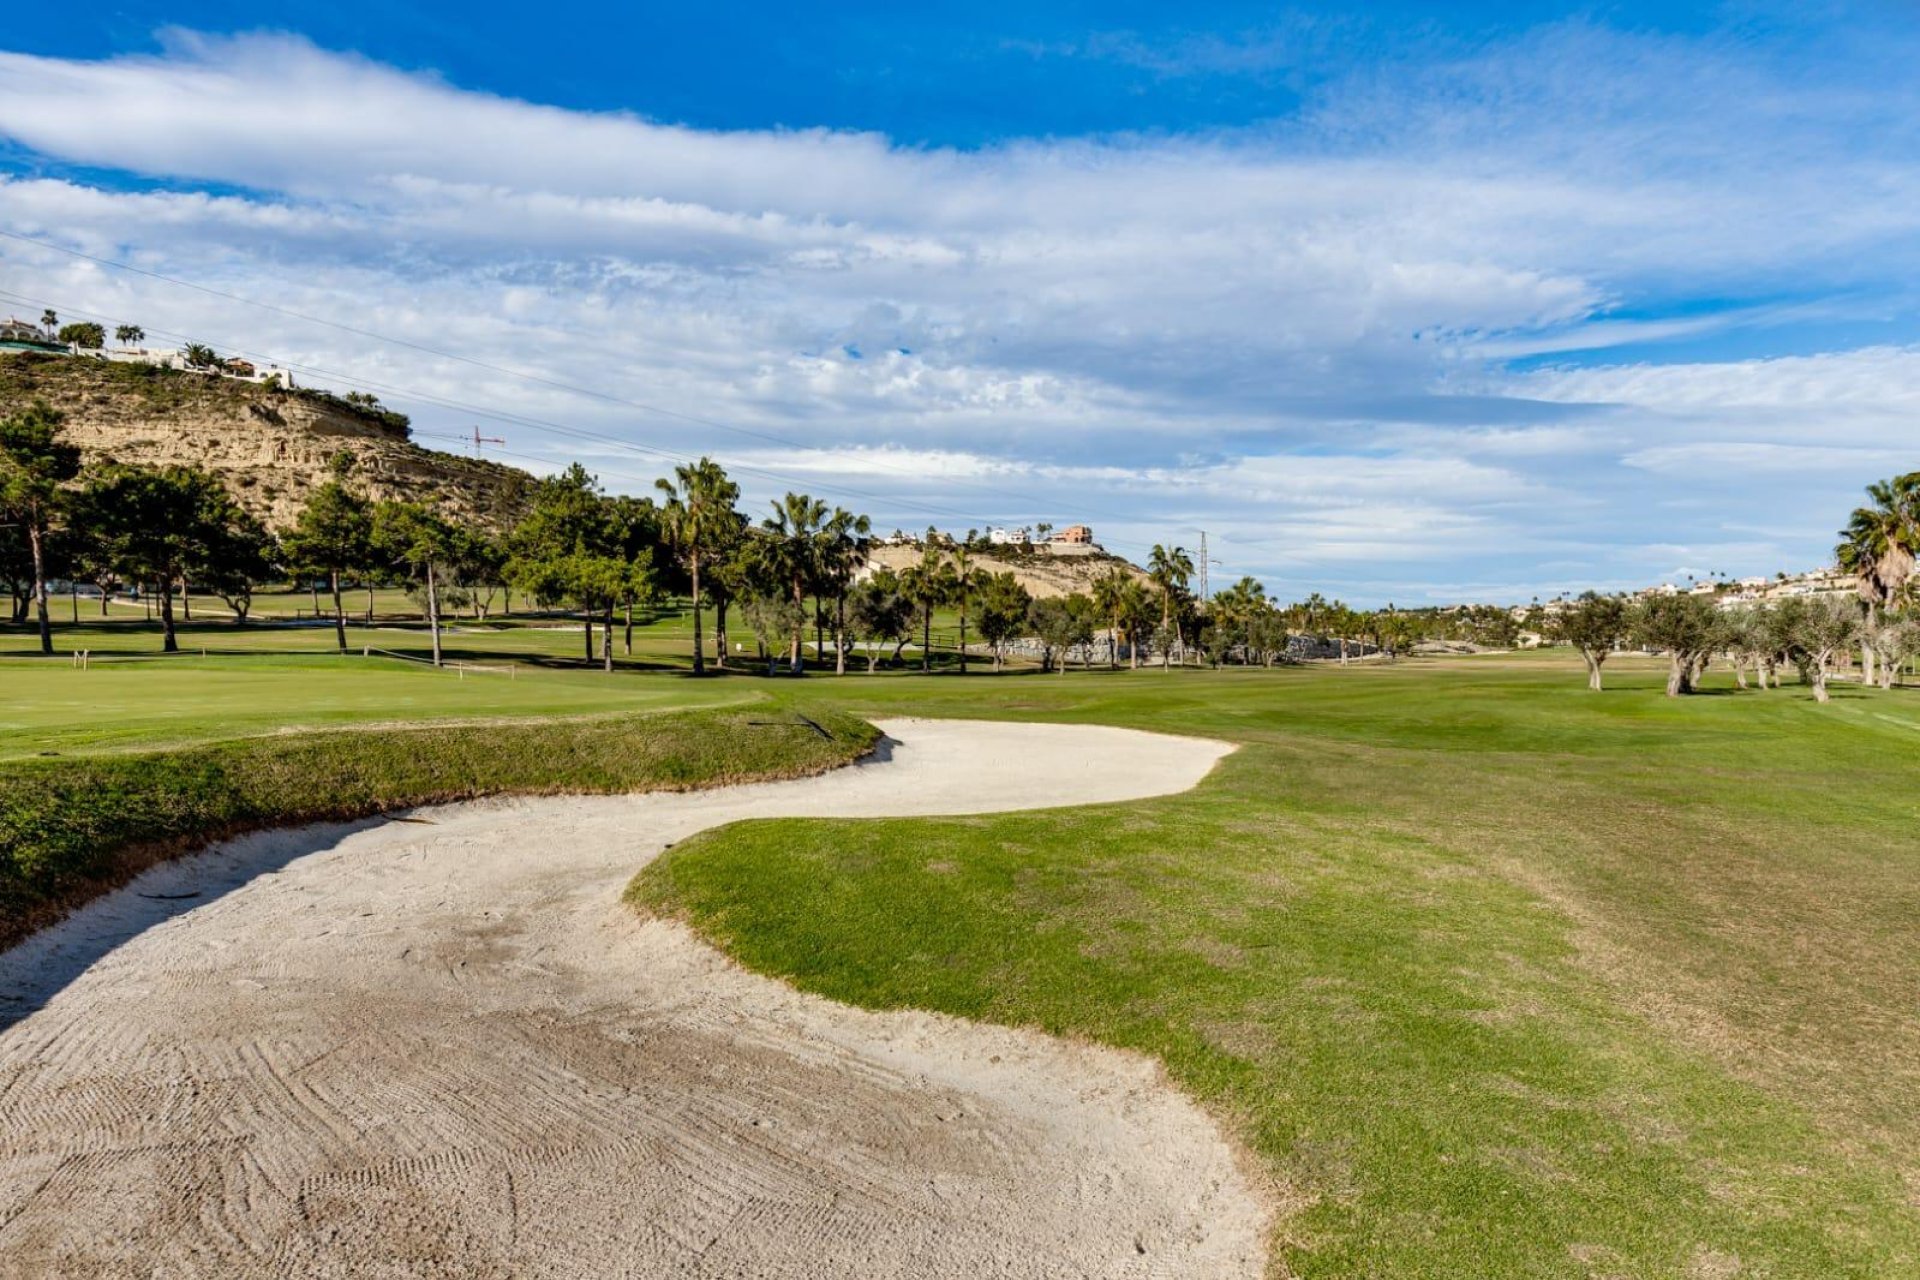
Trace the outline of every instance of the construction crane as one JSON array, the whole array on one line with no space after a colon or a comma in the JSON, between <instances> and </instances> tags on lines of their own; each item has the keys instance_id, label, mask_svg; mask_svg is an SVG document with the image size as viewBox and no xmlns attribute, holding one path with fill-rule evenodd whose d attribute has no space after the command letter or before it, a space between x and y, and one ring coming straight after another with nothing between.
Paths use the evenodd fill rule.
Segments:
<instances>
[{"instance_id":1,"label":"construction crane","mask_svg":"<svg viewBox=\"0 0 1920 1280\"><path fill-rule=\"evenodd\" d=\"M504 445L508 442L503 438L482 436L476 424L472 431L472 441L475 459L482 458L482 446L487 443Z\"/></svg>"}]
</instances>

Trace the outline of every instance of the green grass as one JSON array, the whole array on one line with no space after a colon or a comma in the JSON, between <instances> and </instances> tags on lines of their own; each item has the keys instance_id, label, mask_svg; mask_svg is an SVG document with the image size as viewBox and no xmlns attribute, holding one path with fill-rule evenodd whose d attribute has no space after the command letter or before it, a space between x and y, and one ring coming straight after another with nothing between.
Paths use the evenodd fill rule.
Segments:
<instances>
[{"instance_id":1,"label":"green grass","mask_svg":"<svg viewBox=\"0 0 1920 1280\"><path fill-rule=\"evenodd\" d=\"M1919 966L1911 932L1920 915L1920 844L1913 827L1920 703L1847 688L1825 709L1797 690L1665 700L1650 665L1623 664L1609 692L1593 697L1563 656L1291 671L849 681L831 689L848 710L1080 720L1212 735L1247 744L1194 794L1141 804L958 820L753 823L684 842L635 881L634 901L685 917L749 965L835 998L878 1008L921 1007L1085 1037L1153 1053L1244 1140L1277 1189L1276 1274L1336 1277L1873 1277L1920 1274Z\"/></svg>"},{"instance_id":2,"label":"green grass","mask_svg":"<svg viewBox=\"0 0 1920 1280\"><path fill-rule=\"evenodd\" d=\"M436 672L406 661L333 655L327 631L198 623L181 634L193 656L159 659L157 632L131 620L60 632L61 649L93 648L91 670L29 656L30 635L0 632L0 846L9 850L0 905L18 923L121 877L154 852L224 830L494 791L678 785L823 767L863 744L854 718L902 713L1118 724L1225 738L1245 745L1196 793L1144 803L990 818L746 824L684 843L635 881L635 902L683 915L750 965L833 997L879 1008L923 1006L1152 1052L1245 1143L1276 1195L1276 1275L1393 1277L1871 1277L1920 1274L1920 1000L1920 852L1912 778L1920 757L1920 694L1843 689L1822 709L1797 689L1662 699L1657 664L1617 661L1596 697L1563 653L1263 671L819 679L685 679L689 618L678 612L642 628L613 676L582 668L577 625L524 617L447 636L454 658L515 668L515 678ZM798 707L834 726L838 742L745 726ZM352 642L424 656L426 635L404 625L352 631Z\"/></svg>"},{"instance_id":3,"label":"green grass","mask_svg":"<svg viewBox=\"0 0 1920 1280\"><path fill-rule=\"evenodd\" d=\"M822 709L812 715L825 734L783 711L703 709L660 714L483 725L445 725L405 730L350 730L258 738L168 749L0 762L0 945L180 848L247 828L371 814L394 808L500 792L611 792L712 785L805 774L852 760L871 746L874 731L857 719Z\"/></svg>"},{"instance_id":4,"label":"green grass","mask_svg":"<svg viewBox=\"0 0 1920 1280\"><path fill-rule=\"evenodd\" d=\"M301 728L331 728L369 721L401 724L450 719L480 720L643 711L747 702L759 697L750 681L694 683L676 676L636 677L588 671L521 669L511 676L495 671L461 674L394 659L320 654L182 656L146 661L96 661L84 672L62 660L0 663L0 760L27 755L141 748L244 737Z\"/></svg>"}]
</instances>

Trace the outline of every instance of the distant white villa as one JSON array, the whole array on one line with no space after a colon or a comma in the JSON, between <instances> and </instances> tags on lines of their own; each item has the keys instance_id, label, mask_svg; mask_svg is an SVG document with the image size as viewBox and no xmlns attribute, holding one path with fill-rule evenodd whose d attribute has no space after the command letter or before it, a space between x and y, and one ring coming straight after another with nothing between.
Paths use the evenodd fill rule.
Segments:
<instances>
[{"instance_id":1,"label":"distant white villa","mask_svg":"<svg viewBox=\"0 0 1920 1280\"><path fill-rule=\"evenodd\" d=\"M257 366L251 362L237 357L227 358L212 367L190 365L182 349L151 349L140 347L115 347L84 354L116 362L139 363L180 370L214 374L230 378L264 384L269 383L290 388L296 385L292 371L275 365Z\"/></svg>"},{"instance_id":2,"label":"distant white villa","mask_svg":"<svg viewBox=\"0 0 1920 1280\"><path fill-rule=\"evenodd\" d=\"M291 388L297 385L290 370L274 365L260 367L245 359L229 357L210 367L190 365L183 350L123 346L107 348L81 348L59 341L56 335L34 323L11 318L0 324L0 352L28 352L151 365Z\"/></svg>"},{"instance_id":3,"label":"distant white villa","mask_svg":"<svg viewBox=\"0 0 1920 1280\"><path fill-rule=\"evenodd\" d=\"M70 349L38 325L9 317L0 327L0 351L33 351L51 354L70 354Z\"/></svg>"}]
</instances>

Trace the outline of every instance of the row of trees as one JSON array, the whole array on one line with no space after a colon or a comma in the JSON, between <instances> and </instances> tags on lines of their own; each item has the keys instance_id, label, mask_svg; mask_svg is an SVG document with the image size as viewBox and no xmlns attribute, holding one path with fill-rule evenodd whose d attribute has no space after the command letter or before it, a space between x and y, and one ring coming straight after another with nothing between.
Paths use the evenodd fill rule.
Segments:
<instances>
[{"instance_id":1,"label":"row of trees","mask_svg":"<svg viewBox=\"0 0 1920 1280\"><path fill-rule=\"evenodd\" d=\"M1782 668L1794 667L1819 702L1827 702L1829 675L1858 648L1862 681L1889 688L1900 665L1920 657L1920 616L1916 616L1916 564L1920 559L1920 473L1908 473L1868 485L1866 503L1852 511L1835 549L1836 566L1855 580L1858 601L1832 595L1796 597L1724 610L1698 595L1656 596L1639 603L1588 591L1554 621L1555 633L1585 656L1591 689L1602 688L1602 668L1608 656L1626 643L1665 653L1669 658L1668 695L1692 693L1709 663L1718 656L1731 664L1739 687L1747 687L1749 671L1760 688L1778 685Z\"/></svg>"},{"instance_id":2,"label":"row of trees","mask_svg":"<svg viewBox=\"0 0 1920 1280\"><path fill-rule=\"evenodd\" d=\"M1740 688L1749 688L1749 674L1760 689L1779 686L1782 670L1793 667L1820 703L1829 701L1828 680L1856 644L1880 655L1877 681L1888 687L1899 664L1920 655L1920 621L1878 613L1870 618L1854 600L1832 596L1794 597L1722 611L1710 599L1688 594L1652 597L1640 602L1587 591L1562 612L1553 625L1558 637L1576 648L1586 661L1590 689L1602 689L1602 668L1611 655L1628 646L1665 653L1670 663L1666 691L1670 697L1694 692L1709 664L1717 658L1730 664ZM1863 667L1869 681L1877 677Z\"/></svg>"},{"instance_id":3,"label":"row of trees","mask_svg":"<svg viewBox=\"0 0 1920 1280\"><path fill-rule=\"evenodd\" d=\"M731 624L742 620L772 667L800 671L809 628L817 657L842 670L863 641L872 671L889 645L895 662L917 637L923 670L933 668L933 617L950 609L959 622L958 669L965 674L970 641L987 648L998 671L1015 641L1049 670L1063 670L1073 654L1090 665L1101 646L1110 665L1156 653L1163 664L1254 653L1269 663L1285 651L1288 619L1361 626L1359 616L1315 597L1293 614L1271 607L1249 579L1204 610L1191 592L1192 559L1180 547L1154 547L1146 576L1115 563L1081 594L1035 602L1011 572L998 571L981 544L928 531L917 563L861 577L872 550L868 518L803 494L787 494L757 523L739 509L739 487L710 458L675 469L646 499L606 494L580 466L536 483L483 521L457 519L426 505L369 498L343 453L285 532L277 535L234 502L217 476L189 467L100 466L83 475L79 449L64 440L60 414L39 403L0 422L0 519L21 535L0 540L0 575L12 580L16 622L34 609L43 653L53 651L47 584L56 578L96 583L103 596L122 583L143 584L157 602L164 650L177 651L176 606L191 617L191 589L220 596L244 625L257 583L307 579L317 614L329 613L339 647L348 648L346 595L353 583L406 582L423 602L436 663L441 660L441 618L449 607L485 617L502 591L580 615L583 656L611 668L615 618L624 611L630 653L634 611L673 593L691 602L694 670L728 663Z\"/></svg>"}]
</instances>

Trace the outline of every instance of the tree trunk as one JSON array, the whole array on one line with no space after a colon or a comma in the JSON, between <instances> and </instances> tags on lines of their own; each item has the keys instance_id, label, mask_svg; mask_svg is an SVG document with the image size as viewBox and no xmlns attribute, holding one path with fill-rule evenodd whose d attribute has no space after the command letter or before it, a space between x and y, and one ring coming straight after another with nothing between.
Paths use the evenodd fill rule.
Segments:
<instances>
[{"instance_id":1,"label":"tree trunk","mask_svg":"<svg viewBox=\"0 0 1920 1280\"><path fill-rule=\"evenodd\" d=\"M967 658L966 638L967 616L964 599L959 614L959 663L958 674L964 676L967 672L966 662Z\"/></svg>"},{"instance_id":2,"label":"tree trunk","mask_svg":"<svg viewBox=\"0 0 1920 1280\"><path fill-rule=\"evenodd\" d=\"M338 649L343 653L348 649L344 624L344 608L340 583L339 570L330 570L330 585L334 608L334 616ZM316 604L316 614L318 609Z\"/></svg>"},{"instance_id":3,"label":"tree trunk","mask_svg":"<svg viewBox=\"0 0 1920 1280\"><path fill-rule=\"evenodd\" d=\"M693 671L695 675L703 675L705 670L701 611L702 607L700 572L700 559L697 549L690 554L691 590L691 600L693 620ZM629 653L630 649L630 625L629 621Z\"/></svg>"},{"instance_id":4,"label":"tree trunk","mask_svg":"<svg viewBox=\"0 0 1920 1280\"><path fill-rule=\"evenodd\" d=\"M593 634L595 620L591 608L583 609L583 632L585 661L590 665L594 660L594 638Z\"/></svg>"},{"instance_id":5,"label":"tree trunk","mask_svg":"<svg viewBox=\"0 0 1920 1280\"><path fill-rule=\"evenodd\" d=\"M629 598L625 604L625 620L623 642L623 656L631 657L632 651L633 617L633 601ZM699 652L699 638L696 627L695 668L696 674L700 673Z\"/></svg>"},{"instance_id":6,"label":"tree trunk","mask_svg":"<svg viewBox=\"0 0 1920 1280\"><path fill-rule=\"evenodd\" d=\"M610 674L614 669L612 652L613 618L613 607L610 602L605 608L603 618L604 624L602 650L603 670Z\"/></svg>"},{"instance_id":7,"label":"tree trunk","mask_svg":"<svg viewBox=\"0 0 1920 1280\"><path fill-rule=\"evenodd\" d=\"M435 568L430 559L425 566L425 578L428 620L431 638L432 664L437 668L443 665Z\"/></svg>"},{"instance_id":8,"label":"tree trunk","mask_svg":"<svg viewBox=\"0 0 1920 1280\"><path fill-rule=\"evenodd\" d=\"M1876 678L1875 667L1876 652L1871 642L1877 619L1876 603L1870 599L1866 603L1867 625L1861 637L1862 671L1862 686L1873 684Z\"/></svg>"},{"instance_id":9,"label":"tree trunk","mask_svg":"<svg viewBox=\"0 0 1920 1280\"><path fill-rule=\"evenodd\" d=\"M845 594L836 595L836 675L846 675L846 653Z\"/></svg>"},{"instance_id":10,"label":"tree trunk","mask_svg":"<svg viewBox=\"0 0 1920 1280\"><path fill-rule=\"evenodd\" d=\"M1588 686L1591 691L1599 692L1603 690L1602 665L1604 658L1598 657L1591 651L1582 651L1588 668Z\"/></svg>"},{"instance_id":11,"label":"tree trunk","mask_svg":"<svg viewBox=\"0 0 1920 1280\"><path fill-rule=\"evenodd\" d=\"M370 577L366 585L368 603L366 617L368 628L373 625L375 602L375 588Z\"/></svg>"},{"instance_id":12,"label":"tree trunk","mask_svg":"<svg viewBox=\"0 0 1920 1280\"><path fill-rule=\"evenodd\" d=\"M184 574L180 580L181 590L181 598L183 614L183 620L191 622L191 602L190 585Z\"/></svg>"},{"instance_id":13,"label":"tree trunk","mask_svg":"<svg viewBox=\"0 0 1920 1280\"><path fill-rule=\"evenodd\" d=\"M1674 652L1670 657L1670 668L1665 691L1667 696L1676 697L1687 691L1689 674L1691 669L1691 658Z\"/></svg>"},{"instance_id":14,"label":"tree trunk","mask_svg":"<svg viewBox=\"0 0 1920 1280\"><path fill-rule=\"evenodd\" d=\"M1737 688L1744 690L1748 688L1745 662L1736 657L1732 662Z\"/></svg>"},{"instance_id":15,"label":"tree trunk","mask_svg":"<svg viewBox=\"0 0 1920 1280\"><path fill-rule=\"evenodd\" d=\"M1819 703L1826 703L1830 700L1827 686L1829 657L1823 654L1817 656L1810 669L1810 681L1815 699Z\"/></svg>"},{"instance_id":16,"label":"tree trunk","mask_svg":"<svg viewBox=\"0 0 1920 1280\"><path fill-rule=\"evenodd\" d=\"M33 566L33 595L36 607L40 646L43 655L52 655L51 627L44 565L43 534L37 512L30 514L27 521Z\"/></svg>"},{"instance_id":17,"label":"tree trunk","mask_svg":"<svg viewBox=\"0 0 1920 1280\"><path fill-rule=\"evenodd\" d=\"M923 605L923 673L930 673L931 667L931 612L932 604L930 599Z\"/></svg>"},{"instance_id":18,"label":"tree trunk","mask_svg":"<svg viewBox=\"0 0 1920 1280\"><path fill-rule=\"evenodd\" d=\"M797 676L801 673L801 656L804 640L805 616L804 612L805 592L800 580L797 576L792 583L792 602L795 607L795 627L790 637L789 663L790 661L790 675Z\"/></svg>"},{"instance_id":19,"label":"tree trunk","mask_svg":"<svg viewBox=\"0 0 1920 1280\"><path fill-rule=\"evenodd\" d=\"M163 653L173 653L178 651L172 604L172 576L170 572L161 576L161 617L163 629Z\"/></svg>"},{"instance_id":20,"label":"tree trunk","mask_svg":"<svg viewBox=\"0 0 1920 1280\"><path fill-rule=\"evenodd\" d=\"M727 614L729 601L724 593L716 598L714 609L715 613L715 643L716 647L715 664L718 669L726 669L728 650Z\"/></svg>"}]
</instances>

